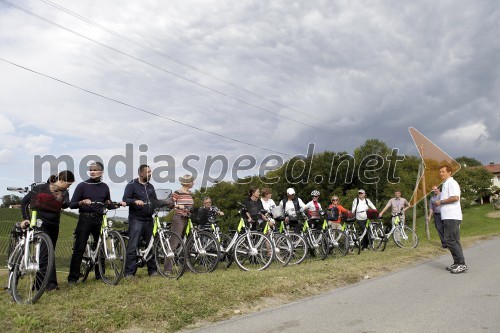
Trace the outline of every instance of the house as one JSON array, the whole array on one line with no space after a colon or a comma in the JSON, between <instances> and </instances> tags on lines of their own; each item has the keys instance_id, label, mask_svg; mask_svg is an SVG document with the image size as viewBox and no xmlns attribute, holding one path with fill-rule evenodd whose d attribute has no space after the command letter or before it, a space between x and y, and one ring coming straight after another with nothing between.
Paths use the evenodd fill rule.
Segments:
<instances>
[{"instance_id":1,"label":"house","mask_svg":"<svg viewBox=\"0 0 500 333\"><path fill-rule=\"evenodd\" d=\"M490 164L484 166L492 175L493 176L492 183L493 186L496 186L500 188L500 164L495 164L492 162L490 162Z\"/></svg>"},{"instance_id":2,"label":"house","mask_svg":"<svg viewBox=\"0 0 500 333\"><path fill-rule=\"evenodd\" d=\"M484 165L484 168L489 171L492 175L492 186L496 186L500 189L500 164L496 164L492 162L491 161L488 165ZM483 201L486 203L492 202L491 198L492 199L496 200L498 197L499 191L497 191L494 195L488 198L483 198Z\"/></svg>"}]
</instances>

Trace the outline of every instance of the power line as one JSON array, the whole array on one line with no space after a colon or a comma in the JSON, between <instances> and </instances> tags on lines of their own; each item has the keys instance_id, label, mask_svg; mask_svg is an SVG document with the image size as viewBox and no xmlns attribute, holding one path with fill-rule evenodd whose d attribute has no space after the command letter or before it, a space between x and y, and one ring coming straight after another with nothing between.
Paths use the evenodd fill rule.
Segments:
<instances>
[{"instance_id":1,"label":"power line","mask_svg":"<svg viewBox=\"0 0 500 333\"><path fill-rule=\"evenodd\" d=\"M153 64L134 56L91 38L84 35L43 17L29 10L14 4L6 0L0 0L0 1L25 13L73 34L120 54L127 57L162 71L181 79L226 97L247 105L268 113L270 113L296 123L315 129L323 131L329 134L331 134L325 130L280 114L257 105L246 101L210 87L204 85L184 77L161 67Z\"/></svg>"},{"instance_id":2,"label":"power line","mask_svg":"<svg viewBox=\"0 0 500 333\"><path fill-rule=\"evenodd\" d=\"M213 135L235 142L281 155L286 156L292 156L289 154L285 153L260 146L237 139L226 136L215 132L209 131L193 125L188 124L178 120L155 113L132 105L121 101L98 93L78 86L60 79L51 76L34 70L23 66L0 57L0 60L22 69L66 85L88 93L102 98L111 101L128 107L138 111L170 121L193 129Z\"/></svg>"},{"instance_id":3,"label":"power line","mask_svg":"<svg viewBox=\"0 0 500 333\"><path fill-rule=\"evenodd\" d=\"M53 2L48 0L39 0L45 3L78 19L109 33L126 41L146 49L160 56L185 67L218 81L249 94L267 101L291 111L302 116L307 115L288 106L279 102L273 100L249 90L237 84L224 79L217 76L176 58L156 49L149 45L138 41L104 26L85 17Z\"/></svg>"}]
</instances>

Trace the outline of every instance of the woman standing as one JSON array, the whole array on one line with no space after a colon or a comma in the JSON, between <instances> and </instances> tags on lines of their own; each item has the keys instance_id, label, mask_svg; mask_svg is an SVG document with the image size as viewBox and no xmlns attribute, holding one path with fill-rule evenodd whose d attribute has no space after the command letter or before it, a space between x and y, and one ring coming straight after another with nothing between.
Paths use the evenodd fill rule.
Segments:
<instances>
[{"instance_id":1,"label":"woman standing","mask_svg":"<svg viewBox=\"0 0 500 333\"><path fill-rule=\"evenodd\" d=\"M194 182L194 178L189 175L185 175L179 178L179 182L181 183L181 188L173 192L174 210L174 215L172 219L172 231L182 238L187 222L190 213L194 205L194 201L192 193L190 189L193 187ZM177 246L174 243L173 247Z\"/></svg>"},{"instance_id":2,"label":"woman standing","mask_svg":"<svg viewBox=\"0 0 500 333\"><path fill-rule=\"evenodd\" d=\"M260 199L260 189L251 187L249 191L249 195L244 202L244 205L247 211L246 212L247 222L250 223L251 230L256 230L259 222L259 220L267 220L262 213L263 207L262 201Z\"/></svg>"},{"instance_id":3,"label":"woman standing","mask_svg":"<svg viewBox=\"0 0 500 333\"><path fill-rule=\"evenodd\" d=\"M23 199L21 204L22 214L24 219L23 224L30 224L30 209L37 211L37 218L42 220L42 224L40 229L50 237L55 251L59 230L61 210L69 207L69 194L68 189L75 180L74 175L71 171L62 171L56 176L51 176L48 182L34 187ZM46 291L58 290L59 288L57 280L55 263L48 275L48 281Z\"/></svg>"}]
</instances>

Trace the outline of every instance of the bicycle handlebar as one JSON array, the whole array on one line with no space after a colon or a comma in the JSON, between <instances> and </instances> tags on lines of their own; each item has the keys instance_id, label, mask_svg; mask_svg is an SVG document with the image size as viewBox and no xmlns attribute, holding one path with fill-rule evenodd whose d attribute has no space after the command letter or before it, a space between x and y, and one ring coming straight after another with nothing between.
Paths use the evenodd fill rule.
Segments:
<instances>
[{"instance_id":1,"label":"bicycle handlebar","mask_svg":"<svg viewBox=\"0 0 500 333\"><path fill-rule=\"evenodd\" d=\"M28 187L23 188L21 187L7 187L8 192L9 191L13 191L21 193L27 193L29 191Z\"/></svg>"}]
</instances>

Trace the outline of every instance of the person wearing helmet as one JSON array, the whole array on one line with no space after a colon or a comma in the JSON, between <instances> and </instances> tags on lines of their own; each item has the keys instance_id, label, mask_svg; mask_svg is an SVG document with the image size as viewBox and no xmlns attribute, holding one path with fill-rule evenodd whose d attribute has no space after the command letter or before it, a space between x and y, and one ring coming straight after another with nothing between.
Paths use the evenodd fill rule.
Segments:
<instances>
[{"instance_id":1,"label":"person wearing helmet","mask_svg":"<svg viewBox=\"0 0 500 333\"><path fill-rule=\"evenodd\" d=\"M308 215L310 219L310 227L313 228L318 227L316 222L318 222L320 218L320 211L323 209L318 201L320 194L319 190L314 190L311 192L312 200L310 201L306 204L304 209L306 210Z\"/></svg>"},{"instance_id":2,"label":"person wearing helmet","mask_svg":"<svg viewBox=\"0 0 500 333\"><path fill-rule=\"evenodd\" d=\"M301 199L296 197L295 190L292 188L288 188L286 192L286 198L280 201L280 207L284 209L285 215L285 223L290 225L294 232L300 233L301 227L299 220L299 212L305 208L305 204Z\"/></svg>"}]
</instances>

